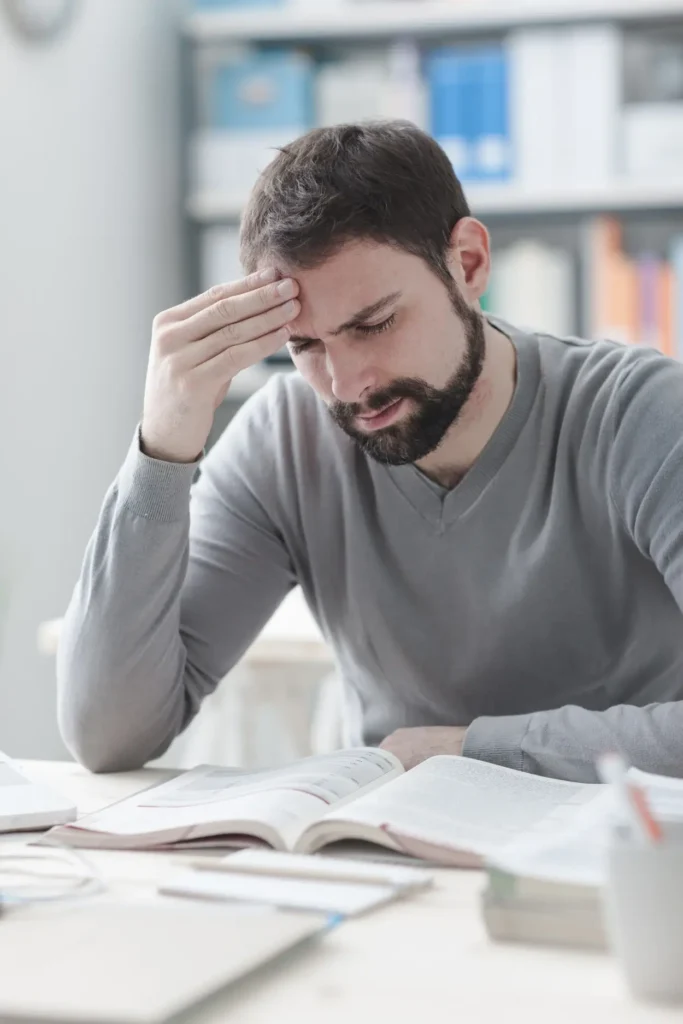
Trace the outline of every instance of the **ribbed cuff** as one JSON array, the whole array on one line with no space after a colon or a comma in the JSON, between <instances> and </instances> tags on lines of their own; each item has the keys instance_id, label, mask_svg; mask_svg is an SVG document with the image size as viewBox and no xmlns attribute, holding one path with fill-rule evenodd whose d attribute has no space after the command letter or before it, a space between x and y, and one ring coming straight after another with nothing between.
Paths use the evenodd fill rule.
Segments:
<instances>
[{"instance_id":1,"label":"ribbed cuff","mask_svg":"<svg viewBox=\"0 0 683 1024\"><path fill-rule=\"evenodd\" d=\"M172 463L150 458L141 451L139 426L118 477L119 498L124 507L137 516L160 522L176 522L186 518L188 514L191 488L199 463Z\"/></svg>"},{"instance_id":2,"label":"ribbed cuff","mask_svg":"<svg viewBox=\"0 0 683 1024\"><path fill-rule=\"evenodd\" d=\"M462 750L465 756L521 771L530 771L522 748L522 744L533 717L532 713L523 715L492 717L485 716L475 719L467 730Z\"/></svg>"}]
</instances>

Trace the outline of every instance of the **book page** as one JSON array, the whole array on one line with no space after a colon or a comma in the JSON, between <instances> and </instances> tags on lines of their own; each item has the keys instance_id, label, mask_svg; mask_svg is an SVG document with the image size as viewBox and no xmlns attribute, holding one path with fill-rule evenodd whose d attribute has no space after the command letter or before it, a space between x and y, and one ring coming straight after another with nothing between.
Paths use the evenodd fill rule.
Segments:
<instances>
[{"instance_id":1,"label":"book page","mask_svg":"<svg viewBox=\"0 0 683 1024\"><path fill-rule=\"evenodd\" d=\"M582 805L595 797L605 788L544 778L463 757L440 756L429 759L393 781L387 786L359 797L347 808L330 810L315 828L316 835L334 823L346 822L382 829L395 837L407 836L434 845L485 855L498 849L518 835L533 830L538 833L551 833L564 827ZM343 829L334 828L335 839Z\"/></svg>"},{"instance_id":2,"label":"book page","mask_svg":"<svg viewBox=\"0 0 683 1024\"><path fill-rule=\"evenodd\" d=\"M131 840L142 837L145 845L153 845L154 841L171 842L194 840L231 831L250 834L287 848L303 829L328 809L354 797L359 791L377 785L403 771L393 754L370 748L359 748L304 759L288 767L248 773L238 769L200 766L171 780L78 821L75 826L60 830L60 837L68 841L68 834L86 833L102 837L98 845L107 846L107 836Z\"/></svg>"},{"instance_id":3,"label":"book page","mask_svg":"<svg viewBox=\"0 0 683 1024\"><path fill-rule=\"evenodd\" d=\"M535 832L521 837L504 847L491 858L492 865L517 876L580 885L598 886L604 883L606 876L606 854L610 834L615 825L624 823L610 786L596 799L583 806L564 828L551 834L544 832ZM629 777L646 791L650 808L657 819L683 822L683 780L655 775L633 768L629 772Z\"/></svg>"}]
</instances>

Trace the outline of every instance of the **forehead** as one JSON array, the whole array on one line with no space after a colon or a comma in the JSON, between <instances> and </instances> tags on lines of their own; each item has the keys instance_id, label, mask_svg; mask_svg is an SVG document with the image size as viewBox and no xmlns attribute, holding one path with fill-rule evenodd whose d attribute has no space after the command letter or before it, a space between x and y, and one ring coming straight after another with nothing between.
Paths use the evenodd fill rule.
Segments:
<instances>
[{"instance_id":1,"label":"forehead","mask_svg":"<svg viewBox=\"0 0 683 1024\"><path fill-rule=\"evenodd\" d=\"M315 325L316 331L331 330L348 319L361 309L396 291L404 293L415 284L416 276L425 268L422 260L394 247L370 242L350 242L318 267L304 270L280 266L281 274L296 278L300 288L301 314L295 325L295 333L303 333L303 327Z\"/></svg>"}]
</instances>

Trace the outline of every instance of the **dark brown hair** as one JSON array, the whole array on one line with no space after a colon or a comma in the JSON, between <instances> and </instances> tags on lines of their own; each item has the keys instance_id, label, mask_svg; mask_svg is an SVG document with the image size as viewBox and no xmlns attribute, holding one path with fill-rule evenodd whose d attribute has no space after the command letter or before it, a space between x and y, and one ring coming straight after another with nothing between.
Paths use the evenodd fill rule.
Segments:
<instances>
[{"instance_id":1,"label":"dark brown hair","mask_svg":"<svg viewBox=\"0 0 683 1024\"><path fill-rule=\"evenodd\" d=\"M453 227L463 217L469 215L469 206L448 157L434 139L407 121L389 121L318 128L283 148L258 178L244 214L241 233L241 253L246 272L253 272L263 258L302 268L317 266L351 239L367 239L394 246L424 259L441 278L451 283L446 261Z\"/></svg>"}]
</instances>

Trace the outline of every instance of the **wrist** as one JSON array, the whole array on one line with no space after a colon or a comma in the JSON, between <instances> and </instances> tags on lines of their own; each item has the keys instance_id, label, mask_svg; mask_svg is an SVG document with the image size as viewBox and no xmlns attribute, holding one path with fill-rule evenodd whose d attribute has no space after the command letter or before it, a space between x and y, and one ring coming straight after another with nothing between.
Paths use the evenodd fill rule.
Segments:
<instances>
[{"instance_id":1,"label":"wrist","mask_svg":"<svg viewBox=\"0 0 683 1024\"><path fill-rule=\"evenodd\" d=\"M153 460L170 464L187 465L198 463L202 459L203 449L199 453L189 454L185 452L175 451L164 443L147 434L143 425L139 433L139 447L142 454Z\"/></svg>"}]
</instances>

